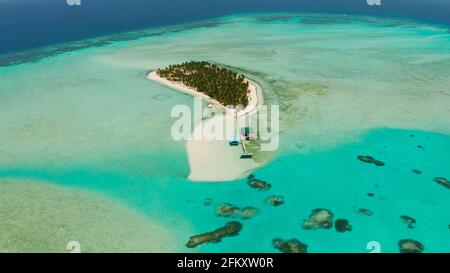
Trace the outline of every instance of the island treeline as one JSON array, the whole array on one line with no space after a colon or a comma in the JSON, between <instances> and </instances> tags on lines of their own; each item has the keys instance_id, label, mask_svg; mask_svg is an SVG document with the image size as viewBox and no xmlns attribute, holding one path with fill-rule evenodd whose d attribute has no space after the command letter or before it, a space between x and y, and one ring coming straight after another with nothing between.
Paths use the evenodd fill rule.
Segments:
<instances>
[{"instance_id":1,"label":"island treeline","mask_svg":"<svg viewBox=\"0 0 450 273\"><path fill-rule=\"evenodd\" d=\"M156 71L157 75L166 79L183 84L190 88L194 89L207 95L225 105L241 105L245 107L248 105L248 98L247 94L249 85L244 76L236 73L230 70L204 61L200 62L193 61L191 62L186 62L181 64L171 65L163 69L159 69Z\"/></svg>"}]
</instances>

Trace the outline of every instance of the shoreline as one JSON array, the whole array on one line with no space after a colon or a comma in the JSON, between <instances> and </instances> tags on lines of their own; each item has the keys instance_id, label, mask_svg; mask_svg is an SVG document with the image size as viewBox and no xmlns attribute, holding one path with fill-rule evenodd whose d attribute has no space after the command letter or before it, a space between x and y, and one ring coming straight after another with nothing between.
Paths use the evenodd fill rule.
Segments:
<instances>
[{"instance_id":1,"label":"shoreline","mask_svg":"<svg viewBox=\"0 0 450 273\"><path fill-rule=\"evenodd\" d=\"M252 159L241 159L242 152L242 146L231 147L227 140L216 140L196 139L192 136L186 143L185 147L187 151L190 170L188 177L191 181L202 182L218 182L231 181L244 178L254 170L262 165ZM192 131L191 136L201 133L206 128L210 127L214 124L235 120L238 126L248 118L256 114L263 102L262 89L258 84L246 78L244 79L249 83L248 104L244 109L237 111L226 107L218 101L183 84L170 81L157 75L155 70L147 73L147 79L152 80L160 84L180 92L194 96L200 97L208 103L213 105L222 110L224 113L205 120L196 125ZM234 135L240 135L240 132L235 130Z\"/></svg>"},{"instance_id":2,"label":"shoreline","mask_svg":"<svg viewBox=\"0 0 450 273\"><path fill-rule=\"evenodd\" d=\"M200 97L209 103L223 110L228 114L237 115L238 119L239 118L248 114L255 114L257 110L258 106L262 105L263 101L262 91L260 86L255 83L247 78L244 79L249 83L249 92L248 96L249 100L248 105L242 110L237 112L233 109L228 108L224 105L218 101L203 93L189 87L181 83L174 82L161 77L157 75L156 71L149 71L146 75L147 79L152 80L161 84L165 86L190 95Z\"/></svg>"}]
</instances>

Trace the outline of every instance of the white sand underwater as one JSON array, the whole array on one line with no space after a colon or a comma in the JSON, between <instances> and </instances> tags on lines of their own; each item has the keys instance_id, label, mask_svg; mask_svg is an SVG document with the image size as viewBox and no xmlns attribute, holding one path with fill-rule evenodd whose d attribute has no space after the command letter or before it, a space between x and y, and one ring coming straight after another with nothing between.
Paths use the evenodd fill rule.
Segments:
<instances>
[{"instance_id":1,"label":"white sand underwater","mask_svg":"<svg viewBox=\"0 0 450 273\"><path fill-rule=\"evenodd\" d=\"M180 244L176 245L168 228L148 219L115 201L109 200L96 194L84 190L70 189L41 182L9 179L1 179L0 184L0 198L1 202L0 219L1 232L0 233L0 252L70 252L66 249L68 242L75 241L80 243L82 252L171 252L180 251Z\"/></svg>"}]
</instances>

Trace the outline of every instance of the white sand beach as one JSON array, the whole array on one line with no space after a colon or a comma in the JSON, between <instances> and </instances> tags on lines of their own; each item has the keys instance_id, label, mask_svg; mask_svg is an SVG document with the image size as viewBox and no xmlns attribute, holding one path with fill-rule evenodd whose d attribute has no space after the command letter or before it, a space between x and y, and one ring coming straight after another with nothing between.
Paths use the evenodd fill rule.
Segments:
<instances>
[{"instance_id":1,"label":"white sand beach","mask_svg":"<svg viewBox=\"0 0 450 273\"><path fill-rule=\"evenodd\" d=\"M258 163L251 159L239 159L243 152L243 151L241 146L229 146L228 140L207 140L205 139L199 140L192 139L186 142L186 146L190 168L190 172L189 179L195 181L214 182L235 180L245 177L254 169L260 166ZM231 115L223 114L206 120L196 126L193 133L196 134L212 123L226 119L234 119Z\"/></svg>"},{"instance_id":2,"label":"white sand beach","mask_svg":"<svg viewBox=\"0 0 450 273\"><path fill-rule=\"evenodd\" d=\"M155 81L161 84L176 90L193 96L197 96L200 97L209 103L214 105L225 111L227 110L226 107L216 100L206 95L191 88L190 88L183 84L170 81L157 75L156 71L152 71L147 74L147 79Z\"/></svg>"},{"instance_id":3,"label":"white sand beach","mask_svg":"<svg viewBox=\"0 0 450 273\"><path fill-rule=\"evenodd\" d=\"M184 84L170 81L157 75L156 71L150 71L147 75L147 79L155 81L161 84L176 90L190 95L200 97L209 103L233 115L237 114L237 117L241 117L249 114L253 114L257 112L257 107L263 103L263 96L260 87L255 83L247 79L246 79L249 83L248 105L243 109L237 112L232 109L227 108L216 100L203 93L199 92L194 89L188 87Z\"/></svg>"},{"instance_id":4,"label":"white sand beach","mask_svg":"<svg viewBox=\"0 0 450 273\"><path fill-rule=\"evenodd\" d=\"M216 140L196 139L192 138L186 142L186 146L190 168L190 174L188 177L190 180L202 182L210 182L229 181L243 178L249 174L252 170L257 168L262 164L256 162L252 159L241 159L240 157L243 153L243 146L229 146L228 139ZM182 84L173 82L158 76L155 71L147 73L147 78L178 91L195 96L200 97L210 104L224 111L224 113L205 120L201 123L197 124L193 131L192 135L202 135L202 132L213 124L222 123L233 123L235 118L237 118L237 122L240 126L245 123L245 119L256 114L259 106L263 104L263 97L261 87L246 78L249 83L248 105L243 109L239 111L227 108L219 102L206 95L188 87ZM234 136L238 136L239 132L236 131Z\"/></svg>"}]
</instances>

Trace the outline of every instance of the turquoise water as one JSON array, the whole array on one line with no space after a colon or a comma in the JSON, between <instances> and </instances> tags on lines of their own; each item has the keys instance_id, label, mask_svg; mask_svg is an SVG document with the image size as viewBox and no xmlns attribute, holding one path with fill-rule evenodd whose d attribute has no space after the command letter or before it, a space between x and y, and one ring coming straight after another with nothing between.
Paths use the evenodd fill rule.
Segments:
<instances>
[{"instance_id":1,"label":"turquoise water","mask_svg":"<svg viewBox=\"0 0 450 273\"><path fill-rule=\"evenodd\" d=\"M259 208L259 212L254 218L243 221L245 227L239 237L224 240L219 244L202 246L199 251L210 252L273 252L271 242L272 238L298 238L308 244L310 252L366 252L365 247L369 241L379 241L384 252L397 252L397 240L413 238L423 243L429 252L448 252L450 243L448 225L449 221L448 190L432 181L435 176L449 176L449 154L441 152L450 150L449 136L419 131L380 129L369 133L362 142L344 146L332 151L305 156L293 155L280 156L267 166L255 173L257 177L265 179L273 185L269 192L256 191L247 186L246 181L213 184L193 183L175 175L165 177L127 176L81 171L59 175L42 172L18 171L2 172L2 176L28 176L52 181L67 186L77 186L101 192L125 202L143 213L162 219L171 215L164 223L180 215L189 220L197 232L212 230L226 223L227 219L215 216L215 205L205 206L202 201L207 198L213 199L215 204L230 203L241 207L252 206ZM339 233L333 230L321 230L311 231L301 229L301 224L314 208L328 208L338 217L348 219L353 227L353 232ZM370 154L387 164L383 167L378 167L360 162L355 158L360 154ZM266 197L275 194L285 196L286 203L279 207L268 206L264 201ZM400 219L400 215L408 215L418 220L415 229L408 229ZM373 216L365 216L357 213L358 207L373 210ZM412 169L421 169L422 175L413 174ZM366 195L370 192L376 195L371 198ZM425 150L417 148L418 144L424 146ZM414 133L415 139L409 136Z\"/></svg>"},{"instance_id":2,"label":"turquoise water","mask_svg":"<svg viewBox=\"0 0 450 273\"><path fill-rule=\"evenodd\" d=\"M44 180L65 187L90 190L122 203L171 231L181 249L191 235L213 230L230 220L215 216L215 207L222 203L231 203L240 207L253 206L260 210L254 218L242 221L244 228L238 237L224 239L221 243L201 246L195 252L272 252L271 239L279 237L285 239L296 238L309 245L310 252L365 252L368 241L379 241L383 252L398 252L397 240L412 238L424 243L427 252L450 252L448 189L433 182L434 177L450 177L450 99L450 77L447 72L450 65L450 35L443 28L406 21L366 17L303 15L261 15L237 15L218 19L198 27L177 27L177 31L168 30L157 36L147 36L131 41L116 36L111 44L74 51L64 51L64 47L48 49L46 58L0 68L0 176ZM146 70L193 59L203 59L229 66L250 76L263 86L266 103L281 105L281 146L271 162L255 172L256 176L273 184L269 192L260 192L250 188L244 180L226 183L195 183L186 179L189 169L184 143L173 141L170 136L171 107L178 104L192 105L192 98L144 79ZM333 230L303 231L301 224L315 208L328 208L339 218L347 218L354 228L352 232L340 233ZM265 197L275 194L284 196L287 202L278 208L265 205ZM359 155L371 155L387 164L383 167L366 164L355 159ZM416 229L408 229L400 218L403 214L417 219ZM355 213L359 207L374 211L373 217ZM212 198L215 204L208 206L202 204L205 198ZM413 174L412 169L421 169L422 175ZM372 198L367 196L370 191L376 195Z\"/></svg>"}]
</instances>

